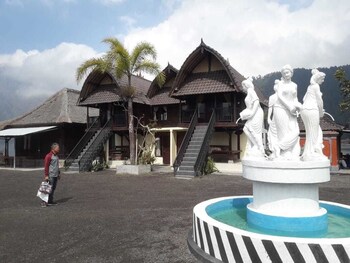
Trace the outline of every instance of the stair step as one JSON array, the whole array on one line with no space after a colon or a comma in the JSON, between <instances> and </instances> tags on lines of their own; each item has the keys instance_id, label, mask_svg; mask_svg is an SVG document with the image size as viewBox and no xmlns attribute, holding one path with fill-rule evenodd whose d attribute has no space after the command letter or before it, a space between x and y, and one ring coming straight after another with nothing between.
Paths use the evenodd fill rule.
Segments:
<instances>
[{"instance_id":1,"label":"stair step","mask_svg":"<svg viewBox=\"0 0 350 263\"><path fill-rule=\"evenodd\" d=\"M195 157L187 157L185 155L182 161L185 162L195 162L197 158L197 156Z\"/></svg>"},{"instance_id":2,"label":"stair step","mask_svg":"<svg viewBox=\"0 0 350 263\"><path fill-rule=\"evenodd\" d=\"M201 142L202 144L203 140L203 137L192 137L190 141L190 143L193 142Z\"/></svg>"},{"instance_id":3,"label":"stair step","mask_svg":"<svg viewBox=\"0 0 350 263\"><path fill-rule=\"evenodd\" d=\"M191 147L193 148L188 148L185 154L189 154L197 156L200 150L199 146L198 148L195 148Z\"/></svg>"},{"instance_id":4,"label":"stair step","mask_svg":"<svg viewBox=\"0 0 350 263\"><path fill-rule=\"evenodd\" d=\"M204 137L206 133L204 132L195 132L191 135L193 136L191 137L200 136Z\"/></svg>"},{"instance_id":5,"label":"stair step","mask_svg":"<svg viewBox=\"0 0 350 263\"><path fill-rule=\"evenodd\" d=\"M194 166L185 166L181 164L179 168L178 167L178 171L187 171L194 172Z\"/></svg>"},{"instance_id":6,"label":"stair step","mask_svg":"<svg viewBox=\"0 0 350 263\"><path fill-rule=\"evenodd\" d=\"M199 145L191 145L187 148L186 152L197 153L200 151L201 146Z\"/></svg>"},{"instance_id":7,"label":"stair step","mask_svg":"<svg viewBox=\"0 0 350 263\"><path fill-rule=\"evenodd\" d=\"M181 166L186 167L192 167L193 168L195 164L195 162L187 161L183 160L185 161L181 162L180 168Z\"/></svg>"},{"instance_id":8,"label":"stair step","mask_svg":"<svg viewBox=\"0 0 350 263\"><path fill-rule=\"evenodd\" d=\"M186 180L190 180L194 178L194 175L175 175L176 180L177 179Z\"/></svg>"},{"instance_id":9,"label":"stair step","mask_svg":"<svg viewBox=\"0 0 350 263\"><path fill-rule=\"evenodd\" d=\"M201 141L191 141L189 145L190 146L197 146L197 145L201 146L203 142Z\"/></svg>"},{"instance_id":10,"label":"stair step","mask_svg":"<svg viewBox=\"0 0 350 263\"><path fill-rule=\"evenodd\" d=\"M186 151L184 155L184 158L187 158L185 157L190 158L196 158L198 154L198 152Z\"/></svg>"}]
</instances>

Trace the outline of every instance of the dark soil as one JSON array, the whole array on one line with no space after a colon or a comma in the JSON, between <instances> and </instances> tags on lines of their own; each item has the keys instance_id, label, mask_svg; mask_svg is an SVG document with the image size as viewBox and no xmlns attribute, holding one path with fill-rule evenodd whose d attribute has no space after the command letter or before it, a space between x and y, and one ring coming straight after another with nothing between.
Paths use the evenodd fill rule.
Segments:
<instances>
[{"instance_id":1,"label":"dark soil","mask_svg":"<svg viewBox=\"0 0 350 263\"><path fill-rule=\"evenodd\" d=\"M59 205L45 208L40 208L40 200L35 196L42 178L42 171L26 172L0 170L0 262L164 262L198 262L187 249L186 238L192 224L192 209L199 202L215 197L251 194L251 183L239 176L214 175L188 180L175 179L171 174L154 174L139 176L118 176L111 170L94 173L76 174L63 174L56 191L55 198ZM339 176L332 176L331 182L323 185L320 190L320 199L350 204L350 176Z\"/></svg>"}]
</instances>

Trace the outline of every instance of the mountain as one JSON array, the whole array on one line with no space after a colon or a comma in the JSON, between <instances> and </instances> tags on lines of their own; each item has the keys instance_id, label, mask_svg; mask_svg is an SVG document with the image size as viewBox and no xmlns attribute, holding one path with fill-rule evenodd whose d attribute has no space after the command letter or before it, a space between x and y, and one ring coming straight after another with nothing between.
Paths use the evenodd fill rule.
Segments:
<instances>
[{"instance_id":1,"label":"mountain","mask_svg":"<svg viewBox=\"0 0 350 263\"><path fill-rule=\"evenodd\" d=\"M338 81L335 79L334 75L337 69L342 68L344 69L348 78L350 78L350 65L346 65L340 67L318 68L318 70L325 73L326 77L324 82L321 86L321 92L323 93L324 109L332 115L337 123L345 125L350 122L350 112L341 112L339 107L339 103L342 98ZM274 72L261 77L261 76L254 78L254 83L255 87L260 89L267 98L274 93L273 88L275 80L281 78L281 72ZM308 86L310 82L311 74L311 69L297 68L294 72L292 80L294 82L298 85L298 99L301 103L306 91Z\"/></svg>"}]
</instances>

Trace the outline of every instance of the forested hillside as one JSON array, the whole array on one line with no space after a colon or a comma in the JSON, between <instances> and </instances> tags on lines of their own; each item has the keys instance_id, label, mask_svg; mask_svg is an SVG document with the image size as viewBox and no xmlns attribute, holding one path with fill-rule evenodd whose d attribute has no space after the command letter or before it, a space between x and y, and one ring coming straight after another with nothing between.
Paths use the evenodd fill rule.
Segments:
<instances>
[{"instance_id":1,"label":"forested hillside","mask_svg":"<svg viewBox=\"0 0 350 263\"><path fill-rule=\"evenodd\" d=\"M336 122L341 124L345 124L350 122L350 112L341 112L339 108L339 103L341 99L341 94L338 81L334 78L335 71L340 67L332 67L328 68L317 68L326 74L325 82L321 86L321 92L323 93L324 107L326 111L331 114L335 118ZM294 70L294 74L292 79L298 86L298 98L301 103L303 98L308 86L310 82L311 74L311 69L298 68ZM275 79L281 79L281 72L275 72L269 74L262 77L258 77L254 79L254 83L256 88L260 88L265 96L268 97L274 93L273 88ZM350 65L345 65L347 66L342 66L346 72L348 78L350 78Z\"/></svg>"}]
</instances>

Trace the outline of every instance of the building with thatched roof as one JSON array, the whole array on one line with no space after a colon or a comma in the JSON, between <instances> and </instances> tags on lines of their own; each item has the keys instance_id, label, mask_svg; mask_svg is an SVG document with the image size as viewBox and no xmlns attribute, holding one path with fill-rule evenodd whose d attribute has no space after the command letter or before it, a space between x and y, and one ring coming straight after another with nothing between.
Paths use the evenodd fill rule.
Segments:
<instances>
[{"instance_id":1,"label":"building with thatched roof","mask_svg":"<svg viewBox=\"0 0 350 263\"><path fill-rule=\"evenodd\" d=\"M42 161L45 155L49 151L51 143L56 142L60 144L60 158L63 159L69 154L84 133L87 125L87 109L83 107L78 107L76 104L81 91L65 88L55 94L40 105L26 114L10 120L4 121L0 123L0 138L4 139L7 145L5 148L4 158L9 166L15 165L18 167L38 167L42 166ZM11 139L15 141L15 158L8 156L8 143ZM96 110L89 115L99 115Z\"/></svg>"},{"instance_id":2,"label":"building with thatched roof","mask_svg":"<svg viewBox=\"0 0 350 263\"><path fill-rule=\"evenodd\" d=\"M157 83L156 79L151 82L139 76L132 76L131 83L135 91L133 101L134 115L145 123L152 123L152 130L156 139L155 153L158 162L169 165L182 162L190 145L189 141L196 141L192 136L194 128L203 129L201 138L195 143L202 147L200 151L201 158L209 153L217 161L239 160L246 141L242 123L236 123L239 117L239 113L244 107L244 93L241 86L244 77L218 52L201 41L200 45L189 55L179 70L169 64L163 71L167 81L160 87ZM78 105L99 109L101 126L108 124L112 134L106 146L109 160L128 158L128 119L123 92L126 86L126 76L119 79L111 72L102 73L97 71L92 71L87 77L83 85L78 101ZM193 163L183 162L189 169L191 176L198 172L193 170ZM265 101L264 95L257 91L261 104ZM203 165L202 158L199 164L197 168ZM85 145L80 145L82 152ZM81 163L77 158L74 163ZM204 139L210 143L203 142ZM191 162L195 159L191 157Z\"/></svg>"}]
</instances>

